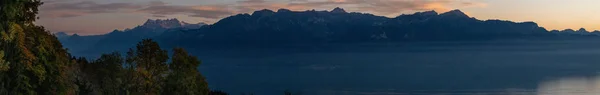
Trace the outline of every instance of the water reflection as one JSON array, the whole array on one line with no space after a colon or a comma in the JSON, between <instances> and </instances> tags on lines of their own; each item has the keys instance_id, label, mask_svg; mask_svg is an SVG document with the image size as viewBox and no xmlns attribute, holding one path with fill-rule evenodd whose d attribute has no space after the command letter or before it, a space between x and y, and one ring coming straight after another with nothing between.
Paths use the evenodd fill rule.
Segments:
<instances>
[{"instance_id":1,"label":"water reflection","mask_svg":"<svg viewBox=\"0 0 600 95\"><path fill-rule=\"evenodd\" d=\"M551 80L540 83L538 89L537 88L538 95L600 95L600 76L596 76L598 77L576 77L560 78L555 80Z\"/></svg>"}]
</instances>

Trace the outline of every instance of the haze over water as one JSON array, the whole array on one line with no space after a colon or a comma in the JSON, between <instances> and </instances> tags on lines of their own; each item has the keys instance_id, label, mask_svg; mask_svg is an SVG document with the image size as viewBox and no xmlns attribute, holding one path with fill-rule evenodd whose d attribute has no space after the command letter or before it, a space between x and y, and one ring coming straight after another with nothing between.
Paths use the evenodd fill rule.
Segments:
<instances>
[{"instance_id":1,"label":"haze over water","mask_svg":"<svg viewBox=\"0 0 600 95\"><path fill-rule=\"evenodd\" d=\"M438 95L442 94L459 95L599 95L600 80L597 76L600 69L600 58L600 41L580 40L571 40L569 41L515 41L425 42L376 45L372 44L363 46L341 45L332 45L327 48L311 49L302 48L270 49L231 51L223 56L213 54L209 51L196 51L204 61L200 69L206 76L210 84L215 88L230 91L234 93L278 94L272 90L288 91L312 95L335 95L339 94L360 95Z\"/></svg>"}]
</instances>

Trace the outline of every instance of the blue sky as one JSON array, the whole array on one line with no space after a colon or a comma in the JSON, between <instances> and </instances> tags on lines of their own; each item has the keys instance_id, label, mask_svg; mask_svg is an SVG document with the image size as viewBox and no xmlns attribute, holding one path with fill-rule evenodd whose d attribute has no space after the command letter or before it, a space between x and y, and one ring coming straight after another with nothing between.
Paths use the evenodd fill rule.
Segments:
<instances>
[{"instance_id":1,"label":"blue sky","mask_svg":"<svg viewBox=\"0 0 600 95\"><path fill-rule=\"evenodd\" d=\"M256 10L265 9L270 9L275 10L280 8L284 8L299 11L314 9L319 10L330 10L336 7L341 7L352 12L362 12L391 17L394 17L401 14L408 14L420 11L435 10L439 12L443 12L455 9L459 9L471 16L480 19L495 19L510 20L519 22L526 21L533 21L548 29L556 29L561 30L569 28L577 29L582 28L589 30L600 30L600 7L593 4L600 4L600 0L41 0L46 3L40 7L40 18L36 23L44 26L51 31L56 32L60 31L85 35L103 34L110 32L115 29L121 30L127 28L131 28L141 24L148 19L159 19L176 18L189 23L196 23L200 22L213 23L224 17L240 13L250 13Z\"/></svg>"}]
</instances>

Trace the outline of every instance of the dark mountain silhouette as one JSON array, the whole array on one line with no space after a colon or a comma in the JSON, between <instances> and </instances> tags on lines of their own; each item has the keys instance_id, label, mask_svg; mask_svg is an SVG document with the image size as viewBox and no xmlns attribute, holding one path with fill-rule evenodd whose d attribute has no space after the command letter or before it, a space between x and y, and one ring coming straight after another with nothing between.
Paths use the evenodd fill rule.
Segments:
<instances>
[{"instance_id":1,"label":"dark mountain silhouette","mask_svg":"<svg viewBox=\"0 0 600 95\"><path fill-rule=\"evenodd\" d=\"M313 10L301 11L291 11L287 9L280 9L275 12L267 9L256 11L251 14L239 14L224 18L217 22L211 25L206 25L202 23L196 24L190 24L182 22L176 19L158 20L149 20L145 23L132 29L127 29L122 31L116 30L108 34L96 36L72 36L67 40L62 41L66 43L73 43L78 41L87 41L95 44L90 46L92 51L96 51L111 52L108 50L123 50L134 45L138 41L144 38L153 38L166 47L220 47L224 46L245 47L264 46L269 47L291 45L318 45L332 43L358 43L383 42L428 41L476 40L526 39L532 39L543 38L545 39L568 36L594 36L600 32L588 32L584 28L577 31L570 29L559 31L557 30L549 31L534 22L516 22L501 20L480 20L470 17L460 10L454 10L443 13L432 11L419 12L412 14L405 14L392 18L363 13L351 12L347 12L343 9L338 7L330 11L317 11ZM64 45L67 47L72 47L72 45Z\"/></svg>"},{"instance_id":2,"label":"dark mountain silhouette","mask_svg":"<svg viewBox=\"0 0 600 95\"><path fill-rule=\"evenodd\" d=\"M294 12L283 9L276 12L269 10L264 10L256 11L250 15L251 14L240 14L225 18L214 24L197 30L188 31L184 33L190 33L187 41L197 41L202 43L217 44L233 44L237 45L244 44L299 44L333 42L357 42L371 39L371 36L383 34L376 30L377 27L389 19L381 16L375 16L370 14L354 13L346 13L341 11L344 9L339 9L331 12L327 11L318 11ZM197 35L205 35L199 38Z\"/></svg>"},{"instance_id":3,"label":"dark mountain silhouette","mask_svg":"<svg viewBox=\"0 0 600 95\"><path fill-rule=\"evenodd\" d=\"M330 12L333 13L347 13L344 9L337 7L335 8Z\"/></svg>"},{"instance_id":4,"label":"dark mountain silhouette","mask_svg":"<svg viewBox=\"0 0 600 95\"><path fill-rule=\"evenodd\" d=\"M600 31L597 30L593 31L589 31L584 28L580 28L579 30L567 29L559 31L560 30L553 30L549 31L549 32L560 35L561 36L600 36Z\"/></svg>"},{"instance_id":5,"label":"dark mountain silhouette","mask_svg":"<svg viewBox=\"0 0 600 95\"><path fill-rule=\"evenodd\" d=\"M545 37L556 35L539 26L533 22L524 22L518 23L509 21L495 20L488 20L484 21L473 18L458 10L454 10L444 13L439 14L434 11L429 11L403 15L394 18L390 18L362 13L348 13L340 8L336 8L331 11L317 11L311 10L299 12L285 9L281 9L276 12L269 10L262 10L256 11L251 14L239 14L225 18L214 24L196 30L180 31L178 35L160 35L161 40L168 39L167 43L170 45L197 45L201 43L204 47L209 46L231 45L238 46L276 46L294 44L312 45L330 43L353 43L376 42L417 41L446 40L484 40L514 38Z\"/></svg>"}]
</instances>

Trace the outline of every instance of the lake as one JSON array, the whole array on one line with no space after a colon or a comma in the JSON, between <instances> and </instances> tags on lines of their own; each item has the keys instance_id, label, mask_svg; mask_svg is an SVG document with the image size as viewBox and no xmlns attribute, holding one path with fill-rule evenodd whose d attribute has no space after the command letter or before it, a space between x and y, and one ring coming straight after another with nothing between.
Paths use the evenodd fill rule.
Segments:
<instances>
[{"instance_id":1,"label":"lake","mask_svg":"<svg viewBox=\"0 0 600 95\"><path fill-rule=\"evenodd\" d=\"M313 45L270 48L250 48L244 47L224 49L186 48L190 53L198 56L203 62L199 68L207 80L211 89L225 91L232 95L250 94L261 95L281 95L286 91L303 95L600 95L600 39L588 39L586 40L520 40L498 41L463 41L429 42L379 43ZM78 55L100 55L80 53Z\"/></svg>"},{"instance_id":2,"label":"lake","mask_svg":"<svg viewBox=\"0 0 600 95\"><path fill-rule=\"evenodd\" d=\"M346 45L340 44L316 47L278 48L245 49L227 50L189 50L203 60L200 70L207 79L211 88L228 92L233 95L240 94L272 95L276 94L281 95L285 91L305 95L445 95L600 95L600 77L596 77L600 69L600 41L566 40L568 41L526 41L438 42L418 42L374 44Z\"/></svg>"}]
</instances>

